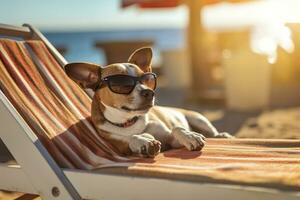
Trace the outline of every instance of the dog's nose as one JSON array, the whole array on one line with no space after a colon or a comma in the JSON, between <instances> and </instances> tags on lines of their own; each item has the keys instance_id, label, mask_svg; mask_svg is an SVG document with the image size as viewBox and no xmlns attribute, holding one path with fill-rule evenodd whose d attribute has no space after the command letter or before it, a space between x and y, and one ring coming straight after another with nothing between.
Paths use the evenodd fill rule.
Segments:
<instances>
[{"instance_id":1,"label":"dog's nose","mask_svg":"<svg viewBox=\"0 0 300 200\"><path fill-rule=\"evenodd\" d=\"M148 89L143 89L140 94L141 94L141 96L148 100L151 100L153 98L154 94L154 92L152 90Z\"/></svg>"}]
</instances>

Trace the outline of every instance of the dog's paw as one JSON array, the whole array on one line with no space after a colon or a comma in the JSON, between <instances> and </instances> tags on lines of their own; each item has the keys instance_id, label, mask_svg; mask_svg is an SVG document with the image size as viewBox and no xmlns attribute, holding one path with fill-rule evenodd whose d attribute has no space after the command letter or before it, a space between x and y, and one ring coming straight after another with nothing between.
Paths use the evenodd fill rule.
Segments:
<instances>
[{"instance_id":1,"label":"dog's paw","mask_svg":"<svg viewBox=\"0 0 300 200\"><path fill-rule=\"evenodd\" d=\"M214 137L216 138L233 138L235 137L230 134L226 132L223 132L219 133L219 134Z\"/></svg>"},{"instance_id":2,"label":"dog's paw","mask_svg":"<svg viewBox=\"0 0 300 200\"><path fill-rule=\"evenodd\" d=\"M160 151L161 149L161 145L160 141L156 140L152 135L144 133L145 134L138 135L134 135L130 141L129 146L132 152L140 155L144 157L153 157L157 155Z\"/></svg>"},{"instance_id":3,"label":"dog's paw","mask_svg":"<svg viewBox=\"0 0 300 200\"><path fill-rule=\"evenodd\" d=\"M182 128L175 128L177 129L173 130L173 133L175 137L181 145L185 146L188 150L193 151L197 151L201 150L204 146L205 142L205 138L202 134L195 132L189 131Z\"/></svg>"}]
</instances>

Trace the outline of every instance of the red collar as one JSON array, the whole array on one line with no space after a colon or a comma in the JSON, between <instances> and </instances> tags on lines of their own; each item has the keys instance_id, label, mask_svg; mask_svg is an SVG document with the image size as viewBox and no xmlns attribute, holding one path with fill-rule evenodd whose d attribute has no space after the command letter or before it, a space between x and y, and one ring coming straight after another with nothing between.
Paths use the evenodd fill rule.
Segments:
<instances>
[{"instance_id":1,"label":"red collar","mask_svg":"<svg viewBox=\"0 0 300 200\"><path fill-rule=\"evenodd\" d=\"M111 124L115 126L121 127L122 128L126 128L131 126L135 124L139 118L140 117L136 116L134 117L131 119L130 119L124 123L116 123L112 122L104 117L105 120Z\"/></svg>"}]
</instances>

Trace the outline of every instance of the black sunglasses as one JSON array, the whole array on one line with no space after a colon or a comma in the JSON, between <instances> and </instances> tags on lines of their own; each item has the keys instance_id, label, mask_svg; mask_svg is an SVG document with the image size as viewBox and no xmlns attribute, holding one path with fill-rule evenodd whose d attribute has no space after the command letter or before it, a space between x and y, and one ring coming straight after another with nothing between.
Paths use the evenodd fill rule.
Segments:
<instances>
[{"instance_id":1,"label":"black sunglasses","mask_svg":"<svg viewBox=\"0 0 300 200\"><path fill-rule=\"evenodd\" d=\"M114 75L103 78L96 89L100 88L106 85L107 85L112 92L119 94L130 94L134 89L137 83L138 82L144 85L153 90L155 90L156 86L156 74L152 73L146 73L139 77L138 77L127 75L119 74L121 75Z\"/></svg>"}]
</instances>

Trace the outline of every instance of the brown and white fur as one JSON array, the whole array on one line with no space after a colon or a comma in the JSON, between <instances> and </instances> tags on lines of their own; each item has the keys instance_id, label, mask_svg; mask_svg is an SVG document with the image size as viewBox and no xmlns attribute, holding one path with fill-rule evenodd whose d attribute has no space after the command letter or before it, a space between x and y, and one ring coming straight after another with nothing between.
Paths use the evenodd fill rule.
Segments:
<instances>
[{"instance_id":1,"label":"brown and white fur","mask_svg":"<svg viewBox=\"0 0 300 200\"><path fill-rule=\"evenodd\" d=\"M197 112L174 108L154 106L154 91L139 83L136 86L132 92L127 95L114 93L106 86L99 89L94 89L101 79L111 75L124 74L134 76L141 76L144 72L151 72L152 48L142 48L135 51L130 57L127 63L117 63L102 67L98 65L89 63L71 63L66 65L65 68L67 75L84 88L93 88L95 93L93 97L91 114L92 120L98 132L116 148L122 155L129 155L133 154L145 157L153 157L163 150L171 148L176 148L185 147L189 150L201 150L205 142L205 137L232 137L227 133L219 133L216 129L204 116ZM137 117L137 121L129 126L123 127L115 125L125 123Z\"/></svg>"}]
</instances>

